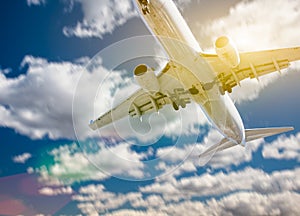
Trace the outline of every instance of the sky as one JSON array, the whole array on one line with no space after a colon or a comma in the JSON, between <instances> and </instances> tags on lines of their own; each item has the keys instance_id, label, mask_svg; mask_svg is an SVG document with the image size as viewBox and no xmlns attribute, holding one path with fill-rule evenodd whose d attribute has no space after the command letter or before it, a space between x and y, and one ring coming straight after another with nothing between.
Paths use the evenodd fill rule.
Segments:
<instances>
[{"instance_id":1,"label":"sky","mask_svg":"<svg viewBox=\"0 0 300 216\"><path fill-rule=\"evenodd\" d=\"M197 155L207 147L221 139L220 134L211 127L197 104L192 104L176 113L168 105L160 113L145 117L141 123L138 119L126 118L97 132L91 131L88 127L89 122L126 98L139 86L134 82L132 71L137 64L147 63L158 72L166 60L161 49L144 24L130 0L12 0L1 3L0 78L0 215L205 215L300 215L300 210L296 207L300 201L300 120L299 116L300 100L298 79L300 71L300 62L295 62L286 70L263 77L260 81L246 80L241 83L241 87L236 87L231 95L240 113L246 128L281 126L293 126L295 130L287 133L248 143L245 148L238 146L216 154L212 158L198 159ZM176 0L177 5L203 50L207 52L214 52L213 43L221 35L229 36L240 51L251 51L300 46L300 2L296 0L230 0L226 1Z\"/></svg>"}]
</instances>

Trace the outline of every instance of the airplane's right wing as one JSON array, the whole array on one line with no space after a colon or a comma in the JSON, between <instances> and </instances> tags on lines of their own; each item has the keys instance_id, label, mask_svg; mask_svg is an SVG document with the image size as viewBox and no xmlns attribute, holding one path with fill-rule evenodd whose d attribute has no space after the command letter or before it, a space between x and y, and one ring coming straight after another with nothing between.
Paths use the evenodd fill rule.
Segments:
<instances>
[{"instance_id":1,"label":"airplane's right wing","mask_svg":"<svg viewBox=\"0 0 300 216\"><path fill-rule=\"evenodd\" d=\"M293 48L288 48L272 50L261 51L253 52L245 52L239 54L240 58L240 64L235 68L231 68L222 62L219 57L215 54L201 54L212 67L217 74L219 82L222 84L224 92L225 91L231 92L232 88L240 84L241 81L248 78L254 78L259 79L259 77L276 71L281 72L282 69L289 67L290 63L294 61L300 60L300 47Z\"/></svg>"}]
</instances>

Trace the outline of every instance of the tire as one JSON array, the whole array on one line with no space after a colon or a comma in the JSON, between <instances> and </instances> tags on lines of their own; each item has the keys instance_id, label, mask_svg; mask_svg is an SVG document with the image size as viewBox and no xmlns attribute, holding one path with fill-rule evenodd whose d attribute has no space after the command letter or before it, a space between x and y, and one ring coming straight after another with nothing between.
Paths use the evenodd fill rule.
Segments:
<instances>
[{"instance_id":1,"label":"tire","mask_svg":"<svg viewBox=\"0 0 300 216\"><path fill-rule=\"evenodd\" d=\"M174 110L178 111L179 109L178 105L174 102L173 101L173 105L172 103Z\"/></svg>"}]
</instances>

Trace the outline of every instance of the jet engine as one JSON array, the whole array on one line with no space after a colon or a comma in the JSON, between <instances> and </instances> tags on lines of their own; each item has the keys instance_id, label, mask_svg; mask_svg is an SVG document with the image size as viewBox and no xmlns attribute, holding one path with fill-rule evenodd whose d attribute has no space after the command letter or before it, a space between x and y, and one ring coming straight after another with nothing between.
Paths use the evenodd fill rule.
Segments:
<instances>
[{"instance_id":1,"label":"jet engine","mask_svg":"<svg viewBox=\"0 0 300 216\"><path fill-rule=\"evenodd\" d=\"M160 88L160 86L157 77L152 69L147 66L148 65L142 64L136 67L134 71L134 75L135 79L140 86L146 91L154 93L159 92Z\"/></svg>"},{"instance_id":2,"label":"jet engine","mask_svg":"<svg viewBox=\"0 0 300 216\"><path fill-rule=\"evenodd\" d=\"M231 39L225 36L222 36L218 38L215 43L215 49L218 56L222 62L232 68L233 68L237 67L240 63L240 57L237 49L233 42L232 43Z\"/></svg>"}]
</instances>

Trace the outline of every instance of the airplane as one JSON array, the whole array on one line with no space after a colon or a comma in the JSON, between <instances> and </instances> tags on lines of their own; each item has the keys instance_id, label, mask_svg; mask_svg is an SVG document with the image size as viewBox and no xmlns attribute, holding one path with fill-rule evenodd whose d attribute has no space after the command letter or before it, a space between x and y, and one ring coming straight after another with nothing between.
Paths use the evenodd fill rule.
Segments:
<instances>
[{"instance_id":1,"label":"airplane","mask_svg":"<svg viewBox=\"0 0 300 216\"><path fill-rule=\"evenodd\" d=\"M134 2L145 24L163 47L168 56L168 62L158 75L154 73L153 69L145 64L138 65L134 70L134 78L141 88L124 101L98 118L90 122L89 127L94 130L101 128L126 116L140 117L148 113L158 112L163 106L172 105L175 111L184 108L193 100L199 105L213 127L217 129L224 137L220 142L213 145L199 155L204 156L238 145L244 146L247 142L293 130L293 127L262 128L254 129L245 129L242 119L238 111L229 95L234 87L241 85L243 80L256 78L259 82L259 77L274 72L287 68L291 62L300 60L300 47L250 52L239 52L231 39L226 36L220 36L215 43L215 54L204 53L181 14L172 0L135 0Z\"/></svg>"}]
</instances>

